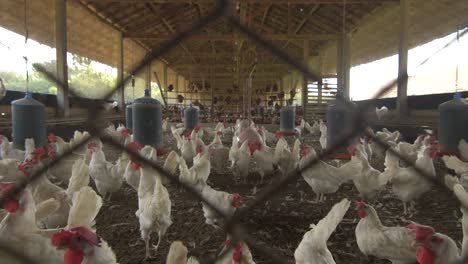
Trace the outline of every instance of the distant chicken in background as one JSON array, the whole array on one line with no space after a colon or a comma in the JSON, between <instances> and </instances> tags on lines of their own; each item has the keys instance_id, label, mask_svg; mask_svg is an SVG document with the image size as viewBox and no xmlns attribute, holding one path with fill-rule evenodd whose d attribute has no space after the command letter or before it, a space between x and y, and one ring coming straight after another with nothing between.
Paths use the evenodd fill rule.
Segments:
<instances>
[{"instance_id":1,"label":"distant chicken in background","mask_svg":"<svg viewBox=\"0 0 468 264\"><path fill-rule=\"evenodd\" d=\"M118 102L116 101L115 101L111 103L103 103L103 107L105 111L109 111L117 107L118 106Z\"/></svg>"},{"instance_id":2,"label":"distant chicken in background","mask_svg":"<svg viewBox=\"0 0 468 264\"><path fill-rule=\"evenodd\" d=\"M273 174L275 170L275 166L277 162L275 158L275 150L271 148L264 142L263 141L261 148L253 153L253 158L256 163L257 167L257 171L259 172L261 178L260 183L263 183L263 180L264 176Z\"/></svg>"},{"instance_id":3,"label":"distant chicken in background","mask_svg":"<svg viewBox=\"0 0 468 264\"><path fill-rule=\"evenodd\" d=\"M368 158L363 145L359 144L349 148L352 155L352 161L356 159L360 161L362 166L362 170L358 173L351 175L354 184L360 195L364 200L374 200L378 194L386 185L390 177L390 173L383 173L377 170L370 165Z\"/></svg>"},{"instance_id":4,"label":"distant chicken in background","mask_svg":"<svg viewBox=\"0 0 468 264\"><path fill-rule=\"evenodd\" d=\"M375 110L377 117L378 120L383 120L381 119L387 115L389 110L388 109L386 106L382 106L381 108L375 108Z\"/></svg>"},{"instance_id":5,"label":"distant chicken in background","mask_svg":"<svg viewBox=\"0 0 468 264\"><path fill-rule=\"evenodd\" d=\"M327 147L327 126L325 122L322 121L324 120L320 120L319 126L320 134L319 142L322 148L322 150L325 150Z\"/></svg>"},{"instance_id":6,"label":"distant chicken in background","mask_svg":"<svg viewBox=\"0 0 468 264\"><path fill-rule=\"evenodd\" d=\"M123 181L123 174L120 174L119 169L121 170L122 168L107 161L105 155L103 151L100 147L96 147L91 149L92 153L92 157L89 166L89 173L91 177L94 181L96 185L98 191L104 199L110 200L112 193L118 191L122 185Z\"/></svg>"},{"instance_id":7,"label":"distant chicken in background","mask_svg":"<svg viewBox=\"0 0 468 264\"><path fill-rule=\"evenodd\" d=\"M302 171L302 177L308 184L316 195L316 199L314 203L318 203L325 200L325 194L331 194L336 192L342 184L350 180L352 175L355 175L362 170L362 165L360 160L354 159L337 168L320 160L317 164L307 169ZM311 147L303 145L301 147L301 159L299 164L299 168L302 169L313 159L317 157L315 150Z\"/></svg>"},{"instance_id":8,"label":"distant chicken in background","mask_svg":"<svg viewBox=\"0 0 468 264\"><path fill-rule=\"evenodd\" d=\"M389 176L394 194L403 202L404 214L408 213L407 203L409 202L411 207L410 209L414 209L414 200L418 199L432 188L432 184L431 179L426 179L425 176L420 175L413 167L403 168L399 167L398 163L395 160L388 163L395 167L391 168L387 168L393 173ZM436 156L438 152L438 148L436 144L428 147L424 147L418 154L418 157L415 163L415 166L424 171L430 177L434 179L436 176L433 160ZM390 159L397 159L397 157L388 153Z\"/></svg>"},{"instance_id":9,"label":"distant chicken in background","mask_svg":"<svg viewBox=\"0 0 468 264\"><path fill-rule=\"evenodd\" d=\"M1 77L0 79L0 102L6 95L6 93L7 91L4 85L3 79Z\"/></svg>"}]
</instances>

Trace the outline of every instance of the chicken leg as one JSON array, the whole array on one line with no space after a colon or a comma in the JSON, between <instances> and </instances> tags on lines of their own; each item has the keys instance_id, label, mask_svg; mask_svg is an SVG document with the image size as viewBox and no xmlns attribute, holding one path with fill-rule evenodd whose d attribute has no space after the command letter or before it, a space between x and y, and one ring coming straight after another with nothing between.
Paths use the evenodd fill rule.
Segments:
<instances>
[{"instance_id":1,"label":"chicken leg","mask_svg":"<svg viewBox=\"0 0 468 264\"><path fill-rule=\"evenodd\" d=\"M150 235L149 235L144 239L145 245L145 257L143 261L145 261L150 260L155 258L155 256L151 256L150 251L150 246L149 248L150 240Z\"/></svg>"}]
</instances>

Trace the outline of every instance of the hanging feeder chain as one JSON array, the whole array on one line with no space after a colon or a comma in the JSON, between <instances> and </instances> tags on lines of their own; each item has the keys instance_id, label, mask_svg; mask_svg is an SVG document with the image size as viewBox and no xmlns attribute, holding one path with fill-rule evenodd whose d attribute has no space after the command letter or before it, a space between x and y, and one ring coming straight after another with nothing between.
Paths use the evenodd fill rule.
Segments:
<instances>
[{"instance_id":1,"label":"hanging feeder chain","mask_svg":"<svg viewBox=\"0 0 468 264\"><path fill-rule=\"evenodd\" d=\"M458 88L459 74L459 61L458 57L456 61L455 78L455 92L458 92ZM457 49L460 49L460 27L457 27L457 37L456 35L457 42L456 47L457 45Z\"/></svg>"},{"instance_id":2,"label":"hanging feeder chain","mask_svg":"<svg viewBox=\"0 0 468 264\"><path fill-rule=\"evenodd\" d=\"M24 0L24 17L25 35L25 41L26 51L27 49L27 43L29 38L28 19L28 9L29 11L28 4L28 0ZM23 58L25 60L26 74L26 92L29 92L29 75L28 62L28 58L26 54Z\"/></svg>"}]
</instances>

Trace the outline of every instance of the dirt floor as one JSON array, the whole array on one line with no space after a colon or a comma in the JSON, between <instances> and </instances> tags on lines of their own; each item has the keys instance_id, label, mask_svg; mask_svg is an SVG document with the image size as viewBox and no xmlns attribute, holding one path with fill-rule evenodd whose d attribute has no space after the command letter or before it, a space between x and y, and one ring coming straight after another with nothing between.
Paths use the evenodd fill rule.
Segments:
<instances>
[{"instance_id":1,"label":"dirt floor","mask_svg":"<svg viewBox=\"0 0 468 264\"><path fill-rule=\"evenodd\" d=\"M290 263L294 263L294 252L310 224L316 223L327 214L331 207L345 197L353 201L358 200L358 193L351 184L343 184L336 194L327 196L325 202L318 204L311 203L315 196L308 184L301 178L296 182L284 187L282 191L264 205L256 208L243 220L251 235L276 254L283 256ZM206 224L202 210L201 202L188 193L171 184L168 188L172 204L172 224L163 240L155 258L145 263L164 263L171 241L182 240L189 250L189 254L203 260L215 256L225 239L225 233ZM97 218L97 233L106 240L116 253L120 264L141 263L144 257L144 246L142 242L135 246L130 246L140 239L138 220L135 215L138 205L136 192L124 183L123 188L112 196L111 202L105 204ZM417 212L411 216L403 215L402 203L393 196L389 187L379 195L374 205L383 223L389 226L402 225L402 218L409 219L432 226L439 232L445 233L459 242L462 238L461 224L458 220L461 216L456 199L451 193L436 187L416 203ZM328 246L337 263L391 263L386 261L364 256L357 247L354 230L358 221L357 215L352 206L329 240ZM233 175L226 160L225 174L211 173L208 184L217 189L229 192L236 192L250 199L254 197L255 188L259 191L270 182L271 177L266 177L263 184L259 184L259 175L255 173L249 174L248 183L235 184ZM274 263L270 258L252 250L255 263ZM377 157L371 162L376 169L383 170L383 157ZM175 143L171 135L166 134L164 141L167 147L175 149ZM438 177L442 177L446 172L440 160L436 160ZM317 147L318 137L307 135L304 141ZM118 156L112 151L107 151L110 160ZM226 139L225 145L230 146L230 140ZM211 142L211 138L206 138L205 143ZM155 233L153 243L158 241Z\"/></svg>"}]
</instances>

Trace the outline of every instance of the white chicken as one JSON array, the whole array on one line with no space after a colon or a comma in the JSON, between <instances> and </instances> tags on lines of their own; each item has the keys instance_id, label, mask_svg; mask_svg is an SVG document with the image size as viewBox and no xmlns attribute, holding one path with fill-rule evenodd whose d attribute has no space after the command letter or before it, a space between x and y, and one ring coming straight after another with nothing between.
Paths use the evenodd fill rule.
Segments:
<instances>
[{"instance_id":1,"label":"white chicken","mask_svg":"<svg viewBox=\"0 0 468 264\"><path fill-rule=\"evenodd\" d=\"M260 150L255 150L254 155L253 153L253 158L256 163L257 167L257 170L260 175L261 179L260 178L260 183L263 183L263 179L265 175L269 175L273 174L275 170L275 166L277 162L275 158L275 150L267 146L265 142L264 141Z\"/></svg>"},{"instance_id":2,"label":"white chicken","mask_svg":"<svg viewBox=\"0 0 468 264\"><path fill-rule=\"evenodd\" d=\"M122 185L123 181L123 175L119 173L118 169L121 169L121 166L115 165L107 161L104 153L101 148L93 148L91 160L89 166L89 173L91 177L94 181L96 185L97 189L101 196L105 199L110 200L112 193L118 191Z\"/></svg>"},{"instance_id":3,"label":"white chicken","mask_svg":"<svg viewBox=\"0 0 468 264\"><path fill-rule=\"evenodd\" d=\"M285 176L297 168L298 163L300 159L300 147L301 143L299 139L296 139L293 146L292 151L290 149L288 144L282 136L278 141L275 150L275 155L274 160L276 161L280 171Z\"/></svg>"},{"instance_id":4,"label":"white chicken","mask_svg":"<svg viewBox=\"0 0 468 264\"><path fill-rule=\"evenodd\" d=\"M130 185L136 192L138 189L140 178L140 165L132 155L129 156L130 162L127 163L124 174L124 178L128 185ZM127 144L127 147L135 152L137 152L141 151L142 147L141 145L135 142L134 142Z\"/></svg>"},{"instance_id":5,"label":"white chicken","mask_svg":"<svg viewBox=\"0 0 468 264\"><path fill-rule=\"evenodd\" d=\"M179 180L183 183L189 186L190 186L200 193L202 189L203 189L206 184L206 182L202 179L196 176L198 176L198 175L188 168L186 163L184 159L180 159L179 164L179 172L180 170Z\"/></svg>"},{"instance_id":6,"label":"white chicken","mask_svg":"<svg viewBox=\"0 0 468 264\"><path fill-rule=\"evenodd\" d=\"M191 164L193 161L193 159L196 155L195 147L191 137L185 134L182 142L181 151L182 158L183 157L187 163Z\"/></svg>"},{"instance_id":7,"label":"white chicken","mask_svg":"<svg viewBox=\"0 0 468 264\"><path fill-rule=\"evenodd\" d=\"M398 153L403 157L410 161L414 163L416 161L418 153L423 145L424 135L419 135L416 139L413 144L406 142L403 141L398 143L397 148Z\"/></svg>"},{"instance_id":8,"label":"white chicken","mask_svg":"<svg viewBox=\"0 0 468 264\"><path fill-rule=\"evenodd\" d=\"M461 250L458 248L457 243L453 239L446 235L441 233L437 233L432 227L422 225L413 222L409 225L413 230L415 243L418 247L416 257L419 263L424 264L465 263L468 256L468 194L461 184L456 184L452 187L454 192L461 204L461 211L463 215L462 221L463 241Z\"/></svg>"},{"instance_id":9,"label":"white chicken","mask_svg":"<svg viewBox=\"0 0 468 264\"><path fill-rule=\"evenodd\" d=\"M431 189L432 185L431 179L426 179L425 176L419 174L413 167L401 168L394 162L390 163L397 167L389 168L392 173L390 175L390 181L394 194L403 202L404 212L406 215L408 212L407 203L409 202L411 206L410 209L414 209L414 200L420 197ZM415 165L433 179L436 177L435 168L434 169L433 158L437 155L438 149L435 145L433 146L423 148L419 153ZM397 157L392 155L388 158L395 158Z\"/></svg>"},{"instance_id":10,"label":"white chicken","mask_svg":"<svg viewBox=\"0 0 468 264\"><path fill-rule=\"evenodd\" d=\"M240 177L244 178L244 183L246 183L251 159L251 151L249 148L249 142L246 140L237 151L235 163L234 167L235 169L235 174Z\"/></svg>"},{"instance_id":11,"label":"white chicken","mask_svg":"<svg viewBox=\"0 0 468 264\"><path fill-rule=\"evenodd\" d=\"M161 180L161 176L157 171L142 163L140 171L141 175L138 190L138 210L136 214L139 220L140 228L141 238L145 243L145 259L148 259L152 257L150 253L150 237L153 232L158 232L158 244L154 247L156 252L167 230L172 225L171 216L171 202L168 191L163 185ZM141 150L141 154L148 159L152 160L152 157L156 155L156 150L147 146Z\"/></svg>"},{"instance_id":12,"label":"white chicken","mask_svg":"<svg viewBox=\"0 0 468 264\"><path fill-rule=\"evenodd\" d=\"M463 139L461 139L458 146L458 151L459 149L460 154L463 159L468 161L468 143Z\"/></svg>"},{"instance_id":13,"label":"white chicken","mask_svg":"<svg viewBox=\"0 0 468 264\"><path fill-rule=\"evenodd\" d=\"M459 183L465 187L466 189L468 186L468 163L461 161L458 157L454 156L443 156L442 159L444 162L447 168L454 170L457 175L459 175Z\"/></svg>"},{"instance_id":14,"label":"white chicken","mask_svg":"<svg viewBox=\"0 0 468 264\"><path fill-rule=\"evenodd\" d=\"M96 217L102 205L102 199L89 187L85 187L76 193L73 199L73 205L70 211L70 215L66 228L54 234L51 239L53 245L58 249L65 249L65 254L63 259L64 263L99 264L117 264L116 255L109 246L106 241L102 240L97 234L94 226Z\"/></svg>"},{"instance_id":15,"label":"white chicken","mask_svg":"<svg viewBox=\"0 0 468 264\"><path fill-rule=\"evenodd\" d=\"M180 158L179 157L175 151L171 151L166 158L166 159L163 166L169 173L174 174L175 174L177 167L178 167ZM162 182L165 186L166 185L170 183L170 179L164 177L162 178Z\"/></svg>"},{"instance_id":16,"label":"white chicken","mask_svg":"<svg viewBox=\"0 0 468 264\"><path fill-rule=\"evenodd\" d=\"M8 140L9 139L2 135L0 135L0 157L3 159L16 159L22 161L25 159L25 151L13 148L13 143L8 141Z\"/></svg>"},{"instance_id":17,"label":"white chicken","mask_svg":"<svg viewBox=\"0 0 468 264\"><path fill-rule=\"evenodd\" d=\"M301 150L301 159L299 163L299 167L302 171L301 174L303 178L309 185L316 195L316 199L314 203L319 203L325 199L325 194L335 193L342 184L350 180L352 175L359 173L362 169L362 165L359 159L355 159L350 161L338 168L326 163L321 160L313 166L304 170L304 167L313 159L317 157L315 150L311 147L302 145Z\"/></svg>"},{"instance_id":18,"label":"white chicken","mask_svg":"<svg viewBox=\"0 0 468 264\"><path fill-rule=\"evenodd\" d=\"M311 224L311 230L305 233L302 240L294 253L296 264L336 264L331 253L327 247L327 242L331 235L343 218L350 206L350 201L346 198L334 205L328 214L324 218L319 221L317 225Z\"/></svg>"},{"instance_id":19,"label":"white chicken","mask_svg":"<svg viewBox=\"0 0 468 264\"><path fill-rule=\"evenodd\" d=\"M325 122L322 121L324 120L320 120L319 126L320 134L319 142L322 148L322 150L325 150L327 147L327 126Z\"/></svg>"},{"instance_id":20,"label":"white chicken","mask_svg":"<svg viewBox=\"0 0 468 264\"><path fill-rule=\"evenodd\" d=\"M388 108L385 106L380 107L382 108L377 108L376 106L375 110L376 114L378 120L382 120L382 118L388 114Z\"/></svg>"},{"instance_id":21,"label":"white chicken","mask_svg":"<svg viewBox=\"0 0 468 264\"><path fill-rule=\"evenodd\" d=\"M203 189L201 194L204 201L208 201L228 217L232 216L238 207L240 207L242 202L245 199L237 193L230 194L226 192L222 191L218 191L212 188L208 184ZM221 224L224 223L224 216L220 215L214 210L209 206L206 203L202 202L202 207L204 214L206 224L216 227L216 228L221 227Z\"/></svg>"},{"instance_id":22,"label":"white chicken","mask_svg":"<svg viewBox=\"0 0 468 264\"><path fill-rule=\"evenodd\" d=\"M3 208L9 213L3 219L0 224L0 241L7 244L14 249L39 263L45 263L58 264L63 263L64 254L55 250L50 243L50 239L42 235L36 225L36 207L29 186L16 196L5 201ZM0 183L0 196L10 191L16 185L13 183ZM0 253L2 263L8 263L10 256ZM42 212L42 216L47 215L47 212ZM17 263L17 259L15 261L10 263Z\"/></svg>"},{"instance_id":23,"label":"white chicken","mask_svg":"<svg viewBox=\"0 0 468 264\"><path fill-rule=\"evenodd\" d=\"M0 101L4 98L7 92L7 91L4 85L3 80L4 79L0 78Z\"/></svg>"},{"instance_id":24,"label":"white chicken","mask_svg":"<svg viewBox=\"0 0 468 264\"><path fill-rule=\"evenodd\" d=\"M188 249L186 248L182 242L178 241L174 241L171 245L166 260L166 264L199 264L198 260L196 258L192 257L191 257L187 260Z\"/></svg>"},{"instance_id":25,"label":"white chicken","mask_svg":"<svg viewBox=\"0 0 468 264\"><path fill-rule=\"evenodd\" d=\"M1 160L0 161L0 176L2 176L2 178L0 181L5 182L18 182L25 179L22 172L18 170L19 165L23 162L22 161L15 159L3 159Z\"/></svg>"},{"instance_id":26,"label":"white chicken","mask_svg":"<svg viewBox=\"0 0 468 264\"><path fill-rule=\"evenodd\" d=\"M359 173L352 175L351 177L356 188L359 192L360 196L365 200L371 200L375 199L377 195L385 186L389 180L391 174L387 172L382 173L371 166L368 159L364 149L364 146L359 144L353 150L352 156L352 160L357 159L361 161L362 169Z\"/></svg>"},{"instance_id":27,"label":"white chicken","mask_svg":"<svg viewBox=\"0 0 468 264\"><path fill-rule=\"evenodd\" d=\"M163 120L162 127L163 132L169 132L170 130L169 117L167 117Z\"/></svg>"},{"instance_id":28,"label":"white chicken","mask_svg":"<svg viewBox=\"0 0 468 264\"><path fill-rule=\"evenodd\" d=\"M356 240L359 248L362 253L366 255L370 255L382 259L386 259L396 264L413 264L416 259L416 248L409 233L411 230L407 228L398 226L394 227L388 227L383 225L377 213L373 207L363 202L356 202L356 208L360 220L355 230Z\"/></svg>"}]
</instances>

